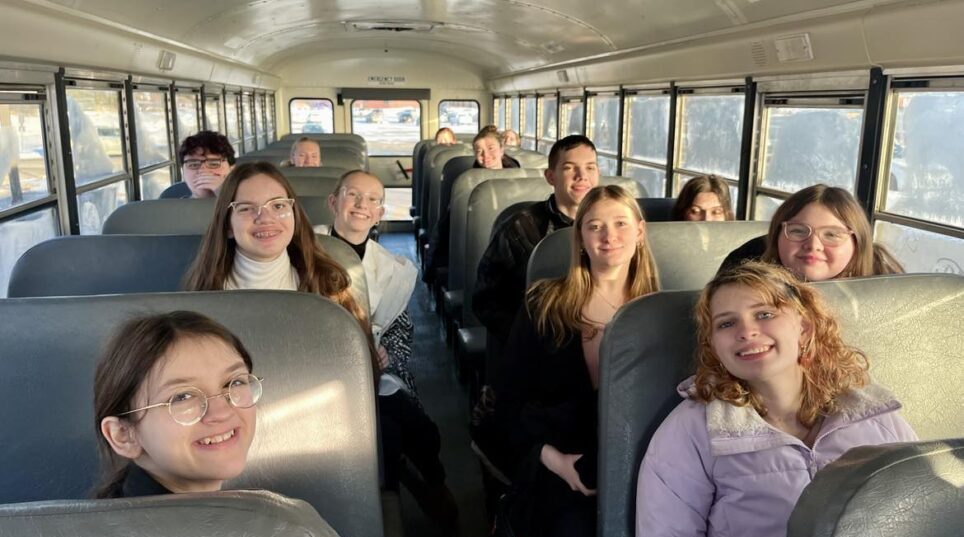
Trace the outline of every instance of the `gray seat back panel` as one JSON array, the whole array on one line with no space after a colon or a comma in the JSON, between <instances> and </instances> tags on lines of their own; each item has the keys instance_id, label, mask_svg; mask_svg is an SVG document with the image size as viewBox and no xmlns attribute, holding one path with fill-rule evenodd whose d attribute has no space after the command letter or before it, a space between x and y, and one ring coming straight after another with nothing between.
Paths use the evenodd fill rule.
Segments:
<instances>
[{"instance_id":1,"label":"gray seat back panel","mask_svg":"<svg viewBox=\"0 0 964 537\"><path fill-rule=\"evenodd\" d=\"M941 441L856 447L817 473L812 483L806 487L791 515L788 526L788 537L860 537L871 535L878 537L958 537L964 527L964 493L961 485L964 481L964 437Z\"/></svg>"},{"instance_id":2,"label":"gray seat back panel","mask_svg":"<svg viewBox=\"0 0 964 537\"><path fill-rule=\"evenodd\" d=\"M300 195L326 195L331 192L335 183L330 180L336 180L349 170L348 169L331 166L324 166L315 168L283 167L279 168L282 173L291 183L296 193ZM185 182L178 182L165 189L159 199L174 199L190 197L190 191ZM323 189L308 179L329 180L326 184L330 184L333 186L323 194L319 194Z\"/></svg>"},{"instance_id":3,"label":"gray seat back panel","mask_svg":"<svg viewBox=\"0 0 964 537\"><path fill-rule=\"evenodd\" d=\"M960 312L964 306L964 276L938 274L913 274L827 282L816 284L839 320L846 343L861 349L869 356L873 379L892 390L904 406L901 413L923 440L960 437L964 431L964 368L964 333L960 329ZM666 415L680 402L675 385L692 373L695 325L691 314L699 291L670 291L639 298L621 308L607 330L601 347L600 402L599 535L629 537L634 531L636 481L639 467L650 438Z\"/></svg>"},{"instance_id":4,"label":"gray seat back panel","mask_svg":"<svg viewBox=\"0 0 964 537\"><path fill-rule=\"evenodd\" d=\"M225 537L233 535L269 535L273 537L337 537L337 533L307 503L266 491L228 491L216 493L183 494L104 500L66 500L0 505L0 535L31 537L58 535L125 537L135 533L139 537Z\"/></svg>"},{"instance_id":5,"label":"gray seat back panel","mask_svg":"<svg viewBox=\"0 0 964 537\"><path fill-rule=\"evenodd\" d=\"M430 231L434 228L439 218L440 210L441 192L444 168L448 161L457 157L472 155L472 148L466 145L458 144L447 146L436 146L430 149L427 156L430 160L430 165L427 171L427 185L428 193L426 213L427 219L424 223L424 228Z\"/></svg>"},{"instance_id":6,"label":"gray seat back panel","mask_svg":"<svg viewBox=\"0 0 964 537\"><path fill-rule=\"evenodd\" d=\"M7 467L0 474L0 503L85 497L98 474L92 387L96 361L109 333L123 320L136 313L185 309L201 312L223 323L242 340L253 356L255 373L265 377L265 394L258 406L258 428L244 475L226 484L226 488L261 488L308 501L341 535L380 536L382 531L377 469L373 381L366 339L354 318L341 307L316 295L278 291L231 291L225 292L127 295L57 298L11 299L0 301L0 337L11 358L4 361L5 374L0 377L0 418L5 425L0 432L0 458Z\"/></svg>"},{"instance_id":7,"label":"gray seat back panel","mask_svg":"<svg viewBox=\"0 0 964 537\"><path fill-rule=\"evenodd\" d=\"M464 259L466 248L466 230L469 195L475 187L485 181L507 179L512 180L522 178L542 178L542 171L531 169L514 169L492 170L481 168L467 170L457 177L452 188L450 208L449 260L459 260ZM455 261L450 263L448 274L448 290L464 290L465 280L464 264Z\"/></svg>"},{"instance_id":8,"label":"gray seat back panel","mask_svg":"<svg viewBox=\"0 0 964 537\"><path fill-rule=\"evenodd\" d=\"M184 277L196 255L201 239L200 235L103 235L99 236L71 236L52 239L34 246L19 259L12 272L8 291L10 297L70 296L106 294L123 294L157 292L172 292L181 290ZM327 253L347 271L351 279L352 294L364 311L370 312L365 272L360 259L352 248L339 239L326 235L316 235L316 239Z\"/></svg>"},{"instance_id":9,"label":"gray seat back panel","mask_svg":"<svg viewBox=\"0 0 964 537\"><path fill-rule=\"evenodd\" d=\"M750 239L765 234L770 222L756 221L736 221L728 222L647 222L647 238L659 271L662 289L699 289L712 279L723 260L731 251ZM560 277L566 274L569 266L573 228L566 228L552 233L539 243L531 256L527 272L527 280L529 284L540 279Z\"/></svg>"},{"instance_id":10,"label":"gray seat back panel","mask_svg":"<svg viewBox=\"0 0 964 537\"><path fill-rule=\"evenodd\" d=\"M505 154L513 158L519 162L521 168L537 169L544 170L548 168L548 164L547 155L535 151L520 149L513 147L505 147Z\"/></svg>"}]
</instances>

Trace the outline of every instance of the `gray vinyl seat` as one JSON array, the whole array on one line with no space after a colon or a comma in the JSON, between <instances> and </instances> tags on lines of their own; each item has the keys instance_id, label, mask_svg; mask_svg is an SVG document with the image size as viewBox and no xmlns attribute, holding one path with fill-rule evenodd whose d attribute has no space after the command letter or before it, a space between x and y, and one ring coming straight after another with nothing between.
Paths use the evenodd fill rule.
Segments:
<instances>
[{"instance_id":1,"label":"gray vinyl seat","mask_svg":"<svg viewBox=\"0 0 964 537\"><path fill-rule=\"evenodd\" d=\"M348 169L368 169L367 162L367 158L359 154L355 149L351 148L334 147L336 148L322 148L321 162L325 166L338 167ZM265 161L270 162L278 167L283 162L288 159L289 152L278 154L274 152L262 154L248 154L241 156L236 159L236 165L248 162Z\"/></svg>"},{"instance_id":2,"label":"gray vinyl seat","mask_svg":"<svg viewBox=\"0 0 964 537\"><path fill-rule=\"evenodd\" d=\"M484 329L472 310L472 295L475 289L479 262L489 244L494 224L498 216L505 208L523 202L532 202L545 200L553 191L544 178L524 178L511 181L485 181L470 191L466 212L467 216L465 231L465 252L462 269L465 281L462 311L462 328L458 332L459 345L473 345L462 349L466 356L478 356L484 352L484 345L479 345L486 340ZM628 189L633 196L645 196L645 189L632 179L621 177L602 177L599 184L616 184Z\"/></svg>"},{"instance_id":3,"label":"gray vinyl seat","mask_svg":"<svg viewBox=\"0 0 964 537\"><path fill-rule=\"evenodd\" d=\"M964 527L964 498L961 485L964 481L964 437L942 441L898 444L854 448L819 472L801 496L789 520L787 537L860 537L870 535L881 537L958 537Z\"/></svg>"},{"instance_id":4,"label":"gray vinyl seat","mask_svg":"<svg viewBox=\"0 0 964 537\"><path fill-rule=\"evenodd\" d=\"M122 205L109 215L104 224L102 233L106 235L121 234L204 234L213 217L215 202L215 198L177 199L135 201ZM338 179L300 177L291 179L290 182L298 195L296 202L304 209L312 225L332 224L333 216L327 204L327 197L334 189ZM307 190L313 195L302 195Z\"/></svg>"},{"instance_id":5,"label":"gray vinyl seat","mask_svg":"<svg viewBox=\"0 0 964 537\"><path fill-rule=\"evenodd\" d=\"M472 151L470 147L458 144L450 146L435 146L428 154L432 158L427 177L428 201L426 212L427 219L423 219L423 228L430 232L434 229L440 217L441 211L445 209L441 207L442 185L445 175L445 168L451 160L462 157L461 162L465 162L471 157ZM471 167L471 163L467 167L459 166L461 172ZM439 152L434 150L439 147L443 148Z\"/></svg>"},{"instance_id":6,"label":"gray vinyl seat","mask_svg":"<svg viewBox=\"0 0 964 537\"><path fill-rule=\"evenodd\" d=\"M519 162L521 168L544 169L548 168L548 163L547 156L539 152L511 147L505 147L505 154L513 158Z\"/></svg>"},{"instance_id":7,"label":"gray vinyl seat","mask_svg":"<svg viewBox=\"0 0 964 537\"><path fill-rule=\"evenodd\" d=\"M411 177L412 183L412 203L411 216L420 216L421 189L422 181L421 175L422 167L422 160L429 147L436 142L432 139L423 139L416 143L413 149L412 160L412 173Z\"/></svg>"},{"instance_id":8,"label":"gray vinyl seat","mask_svg":"<svg viewBox=\"0 0 964 537\"><path fill-rule=\"evenodd\" d=\"M201 240L201 234L175 235L101 235L61 237L42 242L29 249L19 258L12 271L8 289L8 297L39 297L170 292L181 291L184 277L194 259ZM360 259L352 248L339 239L326 235L315 235L323 249L349 273L353 297L366 312L370 312L365 272Z\"/></svg>"},{"instance_id":9,"label":"gray vinyl seat","mask_svg":"<svg viewBox=\"0 0 964 537\"><path fill-rule=\"evenodd\" d=\"M665 198L657 197L655 198L637 198L637 202L643 211L648 222L664 222L673 221L672 212L677 200L676 198Z\"/></svg>"},{"instance_id":10,"label":"gray vinyl seat","mask_svg":"<svg viewBox=\"0 0 964 537\"><path fill-rule=\"evenodd\" d=\"M336 141L350 141L367 152L367 142L362 136L352 133L289 133L281 137L279 141L289 145L301 137L307 137L317 140L323 144Z\"/></svg>"},{"instance_id":11,"label":"gray vinyl seat","mask_svg":"<svg viewBox=\"0 0 964 537\"><path fill-rule=\"evenodd\" d=\"M960 329L960 313L964 307L964 277L946 274L912 274L816 283L840 322L845 341L863 350L870 359L871 373L876 381L891 389L904 405L901 413L923 441L964 436L964 367L964 333ZM599 403L600 415L599 520L598 535L630 537L634 532L637 473L650 438L667 414L681 401L676 391L677 384L692 373L695 329L692 313L699 291L672 291L641 297L620 308L607 330L601 346Z\"/></svg>"},{"instance_id":12,"label":"gray vinyl seat","mask_svg":"<svg viewBox=\"0 0 964 537\"><path fill-rule=\"evenodd\" d=\"M279 169L282 173L292 184L299 195L317 195L322 189L317 185L312 184L308 179L331 180L340 178L348 169L332 166L325 166L316 168L300 167L280 167ZM190 198L191 194L187 184L183 182L178 182L166 188L158 199L175 199ZM330 180L326 184L335 185ZM331 193L328 189L324 194Z\"/></svg>"},{"instance_id":13,"label":"gray vinyl seat","mask_svg":"<svg viewBox=\"0 0 964 537\"><path fill-rule=\"evenodd\" d=\"M662 289L699 289L712 279L724 258L735 248L751 238L766 233L770 223L765 221L734 221L730 222L651 222L647 224L647 238L659 271ZM560 277L568 271L573 228L565 228L548 235L537 245L530 258L527 270L527 281L529 285L540 279Z\"/></svg>"},{"instance_id":14,"label":"gray vinyl seat","mask_svg":"<svg viewBox=\"0 0 964 537\"><path fill-rule=\"evenodd\" d=\"M284 176L290 180L298 178L316 178L337 179L349 171L349 169L333 166L323 166L321 167L282 167L280 170Z\"/></svg>"},{"instance_id":15,"label":"gray vinyl seat","mask_svg":"<svg viewBox=\"0 0 964 537\"><path fill-rule=\"evenodd\" d=\"M106 500L66 500L0 505L0 535L29 537L51 535L70 535L84 537L126 537L135 533L138 537L226 537L230 535L270 535L274 537L337 537L337 533L305 502L265 491L230 491L204 494L182 494Z\"/></svg>"},{"instance_id":16,"label":"gray vinyl seat","mask_svg":"<svg viewBox=\"0 0 964 537\"><path fill-rule=\"evenodd\" d=\"M257 431L243 475L224 484L226 489L263 489L306 501L341 535L381 537L383 530L379 491L373 378L367 340L355 319L339 305L313 294L278 291L225 291L204 293L172 293L49 298L7 299L0 301L0 335L5 351L4 372L0 379L0 460L4 460L4 471L0 473L0 503L85 498L99 473L92 402L92 382L96 361L109 333L123 320L134 314L190 309L214 318L239 336L253 356L254 372L265 378L265 393L258 405Z\"/></svg>"}]
</instances>

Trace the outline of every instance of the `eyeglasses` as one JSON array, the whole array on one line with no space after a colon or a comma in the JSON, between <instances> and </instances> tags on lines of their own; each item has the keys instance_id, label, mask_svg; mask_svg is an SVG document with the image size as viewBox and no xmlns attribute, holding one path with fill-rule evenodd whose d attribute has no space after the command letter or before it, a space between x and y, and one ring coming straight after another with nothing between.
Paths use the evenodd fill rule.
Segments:
<instances>
[{"instance_id":1,"label":"eyeglasses","mask_svg":"<svg viewBox=\"0 0 964 537\"><path fill-rule=\"evenodd\" d=\"M382 197L374 193L363 193L356 190L345 187L341 187L340 192L344 196L354 205L359 205L363 199L365 201L374 208L379 208L383 205L383 201Z\"/></svg>"},{"instance_id":2,"label":"eyeglasses","mask_svg":"<svg viewBox=\"0 0 964 537\"><path fill-rule=\"evenodd\" d=\"M229 206L237 216L246 219L254 220L261 216L262 210L264 210L271 216L280 219L290 217L293 212L294 199L286 198L277 198L268 201L261 205L248 202L231 202Z\"/></svg>"},{"instance_id":3,"label":"eyeglasses","mask_svg":"<svg viewBox=\"0 0 964 537\"><path fill-rule=\"evenodd\" d=\"M226 397L232 406L239 408L250 408L258 402L263 393L262 384L263 379L250 374L242 374L233 378L228 382L226 391L221 393L209 396L199 389L191 386L185 387L170 397L169 402L150 405L118 414L120 416L164 406L168 406L168 411L175 422L185 426L189 426L197 423L205 416L208 409L208 400L213 398Z\"/></svg>"},{"instance_id":4,"label":"eyeglasses","mask_svg":"<svg viewBox=\"0 0 964 537\"><path fill-rule=\"evenodd\" d=\"M782 222L784 236L789 240L795 242L802 242L808 240L815 232L820 241L824 244L832 246L837 246L842 244L847 241L855 232L849 229L837 226L826 226L814 228L807 224L800 223Z\"/></svg>"},{"instance_id":5,"label":"eyeglasses","mask_svg":"<svg viewBox=\"0 0 964 537\"><path fill-rule=\"evenodd\" d=\"M211 158L209 159L194 159L186 160L182 163L186 169L198 171L203 165L206 169L213 170L220 168L226 160L225 158Z\"/></svg>"}]
</instances>

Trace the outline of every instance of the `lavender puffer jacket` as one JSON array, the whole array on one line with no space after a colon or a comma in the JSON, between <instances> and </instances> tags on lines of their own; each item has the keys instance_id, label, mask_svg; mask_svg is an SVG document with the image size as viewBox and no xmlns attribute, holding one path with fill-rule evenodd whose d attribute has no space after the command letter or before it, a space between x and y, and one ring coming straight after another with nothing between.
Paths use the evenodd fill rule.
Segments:
<instances>
[{"instance_id":1,"label":"lavender puffer jacket","mask_svg":"<svg viewBox=\"0 0 964 537\"><path fill-rule=\"evenodd\" d=\"M799 496L816 472L854 447L916 440L917 436L897 411L901 405L890 392L881 386L871 384L838 397L839 411L825 418L811 449L802 441L769 425L752 407L740 407L718 400L706 403L687 398L674 409L655 433L642 462L637 487L636 512L636 536L780 537L785 535L789 516ZM677 387L683 397L688 397L694 381L691 377Z\"/></svg>"}]
</instances>

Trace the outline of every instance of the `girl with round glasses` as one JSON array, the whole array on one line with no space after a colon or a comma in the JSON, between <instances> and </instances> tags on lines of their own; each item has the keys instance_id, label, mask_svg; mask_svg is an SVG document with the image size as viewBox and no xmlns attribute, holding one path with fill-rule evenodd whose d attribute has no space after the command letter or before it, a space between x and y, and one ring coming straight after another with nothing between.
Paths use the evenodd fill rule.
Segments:
<instances>
[{"instance_id":1,"label":"girl with round glasses","mask_svg":"<svg viewBox=\"0 0 964 537\"><path fill-rule=\"evenodd\" d=\"M287 290L315 293L332 300L353 314L367 336L371 336L367 316L351 295L349 274L321 248L316 240L310 221L295 199L296 195L289 182L274 165L266 162L254 162L237 166L228 176L217 199L213 219L204 236L197 255L186 277L185 289L198 291L209 290L254 289ZM377 354L371 347L373 369L378 373Z\"/></svg>"},{"instance_id":2,"label":"girl with round glasses","mask_svg":"<svg viewBox=\"0 0 964 537\"><path fill-rule=\"evenodd\" d=\"M122 325L108 344L95 372L95 417L105 469L102 481L95 494L98 498L127 497L173 493L218 491L224 481L238 476L243 470L256 427L256 405L262 394L262 379L252 374L252 358L238 338L220 324L198 313L177 311L133 318Z\"/></svg>"},{"instance_id":3,"label":"girl with round glasses","mask_svg":"<svg viewBox=\"0 0 964 537\"><path fill-rule=\"evenodd\" d=\"M839 278L857 277L904 272L903 268L883 246L873 242L871 226L863 210L851 194L844 189L818 184L799 191L788 198L775 212L767 235L750 241L731 253L724 262L721 270L732 267L744 260L756 258L786 267L799 278L808 281L821 281Z\"/></svg>"}]
</instances>

